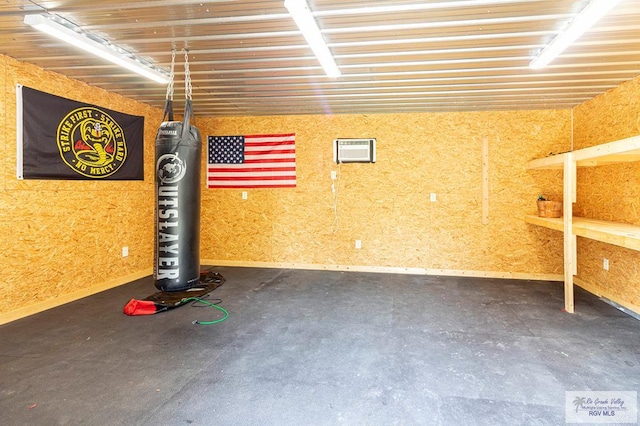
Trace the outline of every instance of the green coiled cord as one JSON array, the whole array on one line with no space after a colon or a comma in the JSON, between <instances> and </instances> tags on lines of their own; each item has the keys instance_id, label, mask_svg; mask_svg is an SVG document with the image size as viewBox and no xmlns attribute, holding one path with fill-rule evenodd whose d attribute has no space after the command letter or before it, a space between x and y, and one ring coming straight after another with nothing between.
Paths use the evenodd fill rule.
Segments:
<instances>
[{"instance_id":1,"label":"green coiled cord","mask_svg":"<svg viewBox=\"0 0 640 426\"><path fill-rule=\"evenodd\" d=\"M219 323L225 321L229 317L229 313L222 307L218 305L196 297L183 298L182 300L185 304L190 301L195 301L214 308L224 313L224 315L222 318L212 321L201 321L195 320L192 322L193 324L208 325Z\"/></svg>"}]
</instances>

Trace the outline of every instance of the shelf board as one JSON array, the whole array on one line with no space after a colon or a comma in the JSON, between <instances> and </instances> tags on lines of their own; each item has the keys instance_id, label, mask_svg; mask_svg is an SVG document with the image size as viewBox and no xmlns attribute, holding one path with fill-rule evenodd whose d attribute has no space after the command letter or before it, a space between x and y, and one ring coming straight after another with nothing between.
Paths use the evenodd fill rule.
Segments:
<instances>
[{"instance_id":1,"label":"shelf board","mask_svg":"<svg viewBox=\"0 0 640 426\"><path fill-rule=\"evenodd\" d=\"M565 154L557 154L546 157L536 159L529 162L527 168L532 170L537 169L563 169Z\"/></svg>"},{"instance_id":2,"label":"shelf board","mask_svg":"<svg viewBox=\"0 0 640 426\"><path fill-rule=\"evenodd\" d=\"M525 222L536 225L552 229L558 231L563 231L563 218L550 218L540 217L536 215L525 215Z\"/></svg>"},{"instance_id":3,"label":"shelf board","mask_svg":"<svg viewBox=\"0 0 640 426\"><path fill-rule=\"evenodd\" d=\"M628 162L640 161L640 136L635 136L625 139L608 143L573 151L575 161L578 167L590 167ZM563 153L533 160L528 163L528 169L562 169L566 153Z\"/></svg>"},{"instance_id":4,"label":"shelf board","mask_svg":"<svg viewBox=\"0 0 640 426\"><path fill-rule=\"evenodd\" d=\"M587 238L623 247L634 250L640 251L640 226L578 217L573 217L573 233L578 236ZM559 231L563 231L563 218L544 218L533 215L526 215L525 222Z\"/></svg>"}]
</instances>

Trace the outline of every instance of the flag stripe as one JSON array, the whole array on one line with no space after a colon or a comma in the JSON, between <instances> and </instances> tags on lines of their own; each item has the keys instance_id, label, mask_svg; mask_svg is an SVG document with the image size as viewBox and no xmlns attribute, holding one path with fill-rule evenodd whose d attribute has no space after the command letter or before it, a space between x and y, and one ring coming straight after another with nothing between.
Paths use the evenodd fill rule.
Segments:
<instances>
[{"instance_id":1,"label":"flag stripe","mask_svg":"<svg viewBox=\"0 0 640 426\"><path fill-rule=\"evenodd\" d=\"M283 157L288 156L285 158L295 158L295 149L284 149L280 150L276 149L262 150L250 150L245 147L245 157L246 159L249 155L254 156L258 156L262 157L262 156L271 154Z\"/></svg>"},{"instance_id":2,"label":"flag stripe","mask_svg":"<svg viewBox=\"0 0 640 426\"><path fill-rule=\"evenodd\" d=\"M253 168L245 167L233 168L231 171L229 168L213 167L209 167L207 172L212 173L230 172L228 173L257 172L294 172L289 174L295 175L295 167L284 167L280 168L268 167L259 167Z\"/></svg>"},{"instance_id":3,"label":"flag stripe","mask_svg":"<svg viewBox=\"0 0 640 426\"><path fill-rule=\"evenodd\" d=\"M259 187L268 187L272 188L279 187L296 187L296 179L290 179L288 180L262 180L248 181L250 182L239 180L241 181L219 181L214 183L209 186L215 188L226 188Z\"/></svg>"},{"instance_id":4,"label":"flag stripe","mask_svg":"<svg viewBox=\"0 0 640 426\"><path fill-rule=\"evenodd\" d=\"M264 165L265 164L277 164L282 165L282 163L285 163L295 165L295 156L293 159L293 162L291 158L281 158L269 159L269 161L268 162L258 159L245 160L245 164L254 164L259 163Z\"/></svg>"},{"instance_id":5,"label":"flag stripe","mask_svg":"<svg viewBox=\"0 0 640 426\"><path fill-rule=\"evenodd\" d=\"M295 144L295 137L291 137L277 138L258 138L244 137L245 143L249 145L272 145Z\"/></svg>"},{"instance_id":6,"label":"flag stripe","mask_svg":"<svg viewBox=\"0 0 640 426\"><path fill-rule=\"evenodd\" d=\"M295 134L276 135L218 136L208 136L208 151L207 184L208 188L263 188L296 187Z\"/></svg>"},{"instance_id":7,"label":"flag stripe","mask_svg":"<svg viewBox=\"0 0 640 426\"><path fill-rule=\"evenodd\" d=\"M232 185L228 185L212 184L207 187L213 189L236 189L257 188L263 189L284 188L296 188L296 183L288 184L277 184L279 185L271 184L257 184L253 183L250 187L244 184Z\"/></svg>"},{"instance_id":8,"label":"flag stripe","mask_svg":"<svg viewBox=\"0 0 640 426\"><path fill-rule=\"evenodd\" d=\"M212 164L209 164L209 168L232 169L236 169L251 168L253 169L266 168L264 167L277 169L290 168L295 168L295 162L293 162L289 159L285 160L279 161L270 160L269 162L252 161L239 164L220 164L216 163Z\"/></svg>"},{"instance_id":9,"label":"flag stripe","mask_svg":"<svg viewBox=\"0 0 640 426\"><path fill-rule=\"evenodd\" d=\"M277 148L278 147L294 147L295 145L295 141L271 142L263 142L247 141L245 138L245 146L248 148L258 147L260 146Z\"/></svg>"},{"instance_id":10,"label":"flag stripe","mask_svg":"<svg viewBox=\"0 0 640 426\"><path fill-rule=\"evenodd\" d=\"M282 178L295 179L295 175L288 173L281 174L270 172L272 173L267 173L237 174L226 173L214 174L210 175L213 177L225 178L226 177L233 178L229 181L244 181L253 180L257 181L264 180L286 180Z\"/></svg>"},{"instance_id":11,"label":"flag stripe","mask_svg":"<svg viewBox=\"0 0 640 426\"><path fill-rule=\"evenodd\" d=\"M245 161L252 160L261 161L273 159L275 160L288 159L295 159L295 154L284 154L274 153L256 154L250 153L252 154L245 154Z\"/></svg>"},{"instance_id":12,"label":"flag stripe","mask_svg":"<svg viewBox=\"0 0 640 426\"><path fill-rule=\"evenodd\" d=\"M290 134L283 134L261 135L248 135L244 136L245 140L265 142L276 142L291 141L295 141L295 132Z\"/></svg>"}]
</instances>

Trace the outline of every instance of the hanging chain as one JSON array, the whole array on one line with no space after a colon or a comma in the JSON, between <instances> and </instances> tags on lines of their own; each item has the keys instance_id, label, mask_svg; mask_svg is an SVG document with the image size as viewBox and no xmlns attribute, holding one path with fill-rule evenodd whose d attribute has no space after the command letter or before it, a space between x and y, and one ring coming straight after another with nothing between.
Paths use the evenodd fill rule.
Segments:
<instances>
[{"instance_id":1,"label":"hanging chain","mask_svg":"<svg viewBox=\"0 0 640 426\"><path fill-rule=\"evenodd\" d=\"M188 58L188 50L184 48L185 56L185 66L184 64L185 72L185 97L188 101L192 99L192 87L190 73Z\"/></svg>"},{"instance_id":2,"label":"hanging chain","mask_svg":"<svg viewBox=\"0 0 640 426\"><path fill-rule=\"evenodd\" d=\"M176 51L174 47L172 50L172 55L170 71L169 82L167 89L166 99L169 99L173 101L174 89L174 75L175 59Z\"/></svg>"}]
</instances>

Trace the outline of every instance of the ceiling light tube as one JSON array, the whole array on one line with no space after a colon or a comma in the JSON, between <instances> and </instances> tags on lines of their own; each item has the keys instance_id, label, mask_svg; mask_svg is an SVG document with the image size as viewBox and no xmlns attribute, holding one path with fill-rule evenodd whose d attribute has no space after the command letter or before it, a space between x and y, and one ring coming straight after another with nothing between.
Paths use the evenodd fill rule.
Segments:
<instances>
[{"instance_id":1,"label":"ceiling light tube","mask_svg":"<svg viewBox=\"0 0 640 426\"><path fill-rule=\"evenodd\" d=\"M544 68L602 17L615 7L621 0L592 0L571 22L566 29L559 34L530 62L529 67L532 69L540 69Z\"/></svg>"},{"instance_id":2,"label":"ceiling light tube","mask_svg":"<svg viewBox=\"0 0 640 426\"><path fill-rule=\"evenodd\" d=\"M311 12L305 0L285 0L284 5L287 9L323 68L327 76L332 77L339 77L341 73L331 53Z\"/></svg>"},{"instance_id":3,"label":"ceiling light tube","mask_svg":"<svg viewBox=\"0 0 640 426\"><path fill-rule=\"evenodd\" d=\"M94 37L90 38L83 34L75 31L71 28L58 23L42 15L26 15L24 18L24 23L29 25L36 29L86 51L109 61L158 83L166 85L169 81L169 76L157 69L138 60L133 59L125 53L119 52L115 46L111 45L105 40Z\"/></svg>"}]
</instances>

